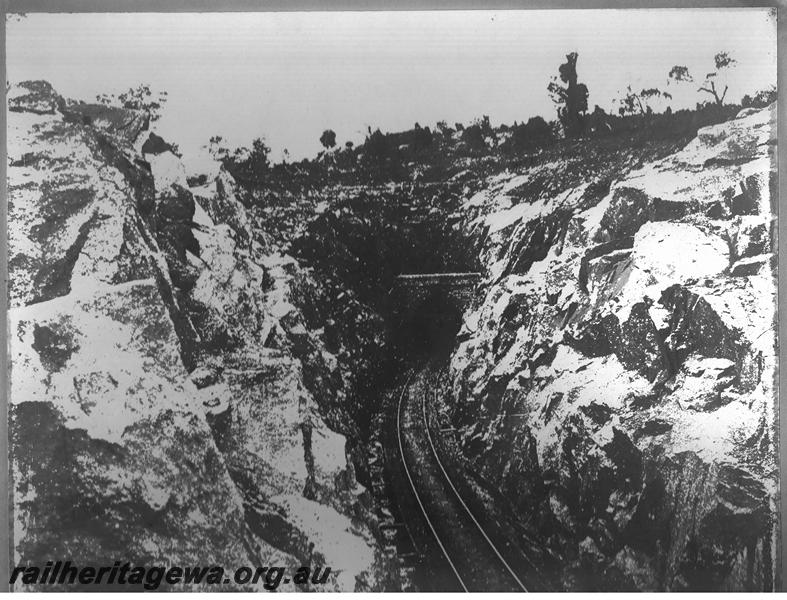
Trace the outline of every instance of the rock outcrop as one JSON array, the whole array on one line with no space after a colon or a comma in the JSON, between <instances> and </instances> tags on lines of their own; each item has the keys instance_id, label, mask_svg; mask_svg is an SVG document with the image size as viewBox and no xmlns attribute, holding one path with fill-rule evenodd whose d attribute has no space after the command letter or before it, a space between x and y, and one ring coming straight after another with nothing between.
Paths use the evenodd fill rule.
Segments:
<instances>
[{"instance_id":1,"label":"rock outcrop","mask_svg":"<svg viewBox=\"0 0 787 600\"><path fill-rule=\"evenodd\" d=\"M500 173L495 157L484 157L443 181L348 186L323 182L304 190L245 189L222 166L192 174L169 143L152 132L144 112L64 100L45 82L25 82L9 91L9 229L12 483L15 562L35 564L59 555L87 563L263 565L328 565L334 570L326 589L369 590L395 587L396 569L375 537L379 518L392 517L369 493L375 476L369 449L385 386L394 385L405 347L390 321L390 284L401 271L482 270L484 280L455 340L452 336L450 409L465 463L505 497L529 542L561 569L548 577L573 590L772 590L774 583L777 516L775 298L775 108L743 111L733 120L707 127L681 149L675 139L656 140L646 149L614 140L595 153L593 139L553 148L517 171Z\"/></svg>"},{"instance_id":2,"label":"rock outcrop","mask_svg":"<svg viewBox=\"0 0 787 600\"><path fill-rule=\"evenodd\" d=\"M328 565L333 571L326 588L346 590L381 589L392 570L373 537L375 521L370 494L356 481L351 444L337 425L349 376L341 335L326 346L325 331L308 313L310 297L319 286L298 262L269 246L235 196L233 178L222 169L190 188L184 167L170 145L148 131L147 115L126 109L78 103L60 98L46 82L26 82L9 92L9 233L11 386L10 395L13 496L13 561L18 564L42 564L56 555L87 564L112 564L116 559L140 565L220 565L229 570L241 566Z\"/></svg>"},{"instance_id":3,"label":"rock outcrop","mask_svg":"<svg viewBox=\"0 0 787 600\"><path fill-rule=\"evenodd\" d=\"M772 106L699 131L698 136L681 150L661 160L622 170L611 180L589 180L579 186L527 186L551 168L556 182L563 176L560 163L490 178L483 189L465 202L465 229L480 249L487 279L476 307L467 313L452 360L455 423L461 428L464 452L486 478L503 490L522 519L566 566L559 575L567 589L714 590L770 590L774 586L778 480L775 461L776 399L774 216L776 199L775 110Z\"/></svg>"}]
</instances>

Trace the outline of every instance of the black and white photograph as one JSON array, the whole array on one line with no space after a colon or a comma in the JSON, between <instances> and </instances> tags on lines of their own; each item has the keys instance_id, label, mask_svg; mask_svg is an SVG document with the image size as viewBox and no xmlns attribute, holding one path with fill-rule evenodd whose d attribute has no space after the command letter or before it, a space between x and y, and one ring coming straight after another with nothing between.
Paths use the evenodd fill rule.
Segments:
<instances>
[{"instance_id":1,"label":"black and white photograph","mask_svg":"<svg viewBox=\"0 0 787 600\"><path fill-rule=\"evenodd\" d=\"M783 590L779 457L778 307L777 8L608 8L401 10L300 10L169 12L164 1L160 12L13 10L5 15L6 123L6 298L8 465L8 588L14 592L749 592Z\"/></svg>"}]
</instances>

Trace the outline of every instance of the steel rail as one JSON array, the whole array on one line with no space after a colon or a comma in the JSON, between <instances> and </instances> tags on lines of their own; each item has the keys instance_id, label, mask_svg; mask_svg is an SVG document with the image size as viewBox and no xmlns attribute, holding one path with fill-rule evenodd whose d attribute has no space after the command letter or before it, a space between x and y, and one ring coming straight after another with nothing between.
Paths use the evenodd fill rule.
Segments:
<instances>
[{"instance_id":1,"label":"steel rail","mask_svg":"<svg viewBox=\"0 0 787 600\"><path fill-rule=\"evenodd\" d=\"M431 521L428 516L422 501L415 485L406 461L402 439L402 432L401 423L403 400L409 389L409 383L413 376L412 372L405 382L403 390L400 396L397 411L397 434L400 453L405 472L419 506L430 529L442 552L464 591L469 592L456 567L450 558L446 549L439 537Z\"/></svg>"},{"instance_id":2,"label":"steel rail","mask_svg":"<svg viewBox=\"0 0 787 600\"><path fill-rule=\"evenodd\" d=\"M429 444L436 461L445 478L459 502L467 513L497 557L517 583L523 592L527 592L528 590L495 546L462 498L443 465L439 457L431 435L427 418L425 398L425 394L421 394L421 405L423 418Z\"/></svg>"}]
</instances>

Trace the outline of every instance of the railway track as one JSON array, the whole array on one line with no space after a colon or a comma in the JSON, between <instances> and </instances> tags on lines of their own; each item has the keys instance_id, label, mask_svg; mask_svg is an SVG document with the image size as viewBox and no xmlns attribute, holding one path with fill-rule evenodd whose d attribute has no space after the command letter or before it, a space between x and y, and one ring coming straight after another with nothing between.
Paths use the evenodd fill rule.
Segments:
<instances>
[{"instance_id":1,"label":"railway track","mask_svg":"<svg viewBox=\"0 0 787 600\"><path fill-rule=\"evenodd\" d=\"M525 585L463 499L440 458L427 423L426 394L420 393L420 406L415 406L411 395L411 385L414 373L407 378L398 400L396 419L396 432L400 457L408 483L425 522L460 588L465 591L528 591ZM407 455L415 455L422 452L417 466ZM406 436L407 431L415 435Z\"/></svg>"}]
</instances>

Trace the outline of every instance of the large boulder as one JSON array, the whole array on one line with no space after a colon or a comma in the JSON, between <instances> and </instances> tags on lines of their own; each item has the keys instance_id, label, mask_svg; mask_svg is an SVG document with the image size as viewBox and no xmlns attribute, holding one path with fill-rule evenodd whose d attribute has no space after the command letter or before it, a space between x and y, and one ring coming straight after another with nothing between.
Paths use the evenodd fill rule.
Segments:
<instances>
[{"instance_id":1,"label":"large boulder","mask_svg":"<svg viewBox=\"0 0 787 600\"><path fill-rule=\"evenodd\" d=\"M22 82L8 90L7 94L8 110L12 112L25 112L37 114L54 114L58 108L63 104L63 99L54 90L49 82L39 80L34 81L26 81Z\"/></svg>"},{"instance_id":2,"label":"large boulder","mask_svg":"<svg viewBox=\"0 0 787 600\"><path fill-rule=\"evenodd\" d=\"M148 280L82 289L63 297L10 310L11 352L10 404L14 511L14 563L19 564L42 564L56 554L86 564L111 564L116 560L140 565L181 564L218 564L233 569L252 560L243 545L245 525L243 507L204 416L197 389L191 385L180 360L177 335L154 281Z\"/></svg>"}]
</instances>

